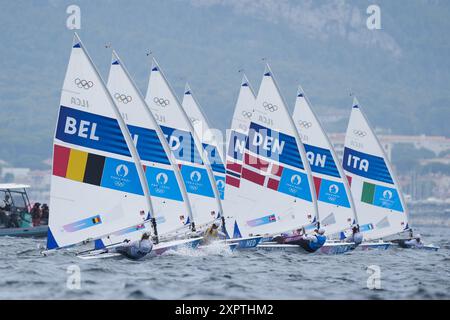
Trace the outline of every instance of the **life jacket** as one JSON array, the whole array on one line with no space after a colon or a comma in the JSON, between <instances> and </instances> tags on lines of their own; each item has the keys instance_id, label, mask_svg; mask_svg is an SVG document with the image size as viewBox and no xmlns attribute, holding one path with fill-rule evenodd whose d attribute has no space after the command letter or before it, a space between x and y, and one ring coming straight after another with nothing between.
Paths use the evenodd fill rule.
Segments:
<instances>
[{"instance_id":1,"label":"life jacket","mask_svg":"<svg viewBox=\"0 0 450 320\"><path fill-rule=\"evenodd\" d=\"M319 249L323 246L326 241L326 236L317 234L317 235L314 236L318 239L317 240L316 242L311 241L309 242L309 246L311 250L315 251Z\"/></svg>"},{"instance_id":2,"label":"life jacket","mask_svg":"<svg viewBox=\"0 0 450 320\"><path fill-rule=\"evenodd\" d=\"M140 258L145 256L146 255L151 252L153 246L151 242L148 240L143 240L139 241L138 249L136 251L137 256ZM146 241L146 245L142 246L140 245L144 242L142 241Z\"/></svg>"},{"instance_id":3,"label":"life jacket","mask_svg":"<svg viewBox=\"0 0 450 320\"><path fill-rule=\"evenodd\" d=\"M359 233L355 233L353 236L353 242L356 244L361 244L363 240L363 236L362 233L358 232Z\"/></svg>"}]
</instances>

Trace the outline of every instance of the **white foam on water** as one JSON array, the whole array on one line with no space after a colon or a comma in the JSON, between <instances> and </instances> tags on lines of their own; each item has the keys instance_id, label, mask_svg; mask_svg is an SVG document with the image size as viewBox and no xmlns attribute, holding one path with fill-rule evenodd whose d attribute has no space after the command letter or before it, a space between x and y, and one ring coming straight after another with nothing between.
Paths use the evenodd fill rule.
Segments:
<instances>
[{"instance_id":1,"label":"white foam on water","mask_svg":"<svg viewBox=\"0 0 450 320\"><path fill-rule=\"evenodd\" d=\"M232 255L232 251L229 246L223 242L217 241L205 246L199 247L195 249L190 247L183 247L176 249L172 249L167 251L162 254L164 255L176 255L181 256L202 257L212 255Z\"/></svg>"}]
</instances>

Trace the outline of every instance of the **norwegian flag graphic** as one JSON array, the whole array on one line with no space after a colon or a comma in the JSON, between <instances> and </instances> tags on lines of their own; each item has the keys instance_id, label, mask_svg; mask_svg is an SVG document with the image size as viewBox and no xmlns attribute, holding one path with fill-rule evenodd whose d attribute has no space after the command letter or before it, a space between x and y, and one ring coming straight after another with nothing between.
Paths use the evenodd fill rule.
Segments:
<instances>
[{"instance_id":1,"label":"norwegian flag graphic","mask_svg":"<svg viewBox=\"0 0 450 320\"><path fill-rule=\"evenodd\" d=\"M227 159L226 168L226 184L228 184L234 187L239 188L240 186L241 172L242 168L242 164L239 163L234 161L234 159L231 160L231 161Z\"/></svg>"},{"instance_id":2,"label":"norwegian flag graphic","mask_svg":"<svg viewBox=\"0 0 450 320\"><path fill-rule=\"evenodd\" d=\"M234 187L239 188L240 184L242 165L243 152L244 152L247 135L236 131L232 131L230 137L230 142L228 148L226 160L226 184L230 185Z\"/></svg>"}]
</instances>

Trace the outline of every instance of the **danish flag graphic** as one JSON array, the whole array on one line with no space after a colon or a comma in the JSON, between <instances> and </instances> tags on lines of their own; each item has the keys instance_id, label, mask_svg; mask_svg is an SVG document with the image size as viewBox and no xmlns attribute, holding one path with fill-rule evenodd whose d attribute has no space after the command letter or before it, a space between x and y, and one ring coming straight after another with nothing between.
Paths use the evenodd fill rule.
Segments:
<instances>
[{"instance_id":1,"label":"danish flag graphic","mask_svg":"<svg viewBox=\"0 0 450 320\"><path fill-rule=\"evenodd\" d=\"M242 178L257 184L271 189L277 191L280 182L280 178L282 174L284 168L280 165L263 159L263 158L252 155L246 150L244 157L244 165L242 169Z\"/></svg>"}]
</instances>

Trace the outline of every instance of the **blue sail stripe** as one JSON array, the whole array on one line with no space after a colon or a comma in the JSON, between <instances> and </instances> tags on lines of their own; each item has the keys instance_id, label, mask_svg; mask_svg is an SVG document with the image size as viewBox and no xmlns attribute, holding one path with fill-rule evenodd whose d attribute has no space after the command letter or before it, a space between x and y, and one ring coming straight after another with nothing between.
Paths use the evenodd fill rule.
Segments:
<instances>
[{"instance_id":1,"label":"blue sail stripe","mask_svg":"<svg viewBox=\"0 0 450 320\"><path fill-rule=\"evenodd\" d=\"M366 178L391 184L394 184L393 180L385 162L383 158L376 156L364 153L345 147L344 151L343 164L344 169L352 173ZM351 159L355 160L359 159L356 163ZM350 165L348 164L350 159Z\"/></svg>"},{"instance_id":2,"label":"blue sail stripe","mask_svg":"<svg viewBox=\"0 0 450 320\"><path fill-rule=\"evenodd\" d=\"M330 150L306 144L304 144L305 149L310 165L312 172L317 173L324 174L330 176L336 177L340 177L340 175ZM324 164L321 160L322 160L325 159Z\"/></svg>"},{"instance_id":3,"label":"blue sail stripe","mask_svg":"<svg viewBox=\"0 0 450 320\"><path fill-rule=\"evenodd\" d=\"M60 109L55 138L68 143L80 146L130 157L131 156L119 126L117 120L60 105ZM82 128L81 124L82 120L84 124Z\"/></svg>"},{"instance_id":4,"label":"blue sail stripe","mask_svg":"<svg viewBox=\"0 0 450 320\"><path fill-rule=\"evenodd\" d=\"M160 126L167 139L174 155L177 159L189 162L195 164L204 164L202 160L199 152L195 145L195 143L192 135L190 132L164 126ZM185 142L185 138L189 139Z\"/></svg>"},{"instance_id":5,"label":"blue sail stripe","mask_svg":"<svg viewBox=\"0 0 450 320\"><path fill-rule=\"evenodd\" d=\"M237 141L241 141L243 143L244 147L245 148L247 137L245 134L235 131L231 131L229 145L227 151L228 156L232 157L234 159L238 160L242 160L243 158L243 153L238 150L236 152L235 147L237 143Z\"/></svg>"},{"instance_id":6,"label":"blue sail stripe","mask_svg":"<svg viewBox=\"0 0 450 320\"><path fill-rule=\"evenodd\" d=\"M304 169L296 141L294 137L285 134L265 127L255 123L251 122L249 132L248 138L246 142L246 149L263 157L282 163L301 169ZM261 145L265 145L268 140L270 143L270 149L263 148ZM256 144L255 142L260 142Z\"/></svg>"},{"instance_id":7,"label":"blue sail stripe","mask_svg":"<svg viewBox=\"0 0 450 320\"><path fill-rule=\"evenodd\" d=\"M130 157L131 156L117 120L107 117L98 115L75 109L61 106L57 127L56 138L65 142L81 146ZM170 163L155 130L129 125L127 126L132 136L138 135L138 141L136 147L141 158L143 160L169 165ZM80 135L80 121L85 121L84 128L87 130L84 135ZM69 123L69 127L65 128L67 123ZM76 122L72 125L73 118Z\"/></svg>"},{"instance_id":8,"label":"blue sail stripe","mask_svg":"<svg viewBox=\"0 0 450 320\"><path fill-rule=\"evenodd\" d=\"M211 167L214 172L221 173L225 174L226 171L220 155L220 154L215 146L203 143L203 147L207 154L209 163L210 163Z\"/></svg>"}]
</instances>

